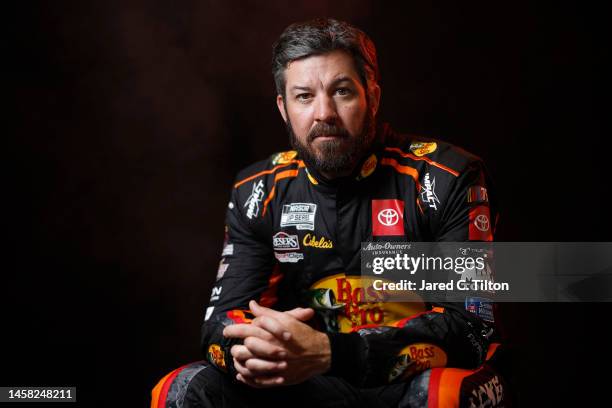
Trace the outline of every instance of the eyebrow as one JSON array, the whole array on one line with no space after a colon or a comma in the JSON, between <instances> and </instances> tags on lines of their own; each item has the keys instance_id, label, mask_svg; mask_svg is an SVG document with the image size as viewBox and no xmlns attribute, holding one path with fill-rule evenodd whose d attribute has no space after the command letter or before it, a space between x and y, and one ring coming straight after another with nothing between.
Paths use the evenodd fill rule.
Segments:
<instances>
[{"instance_id":1,"label":"eyebrow","mask_svg":"<svg viewBox=\"0 0 612 408\"><path fill-rule=\"evenodd\" d=\"M342 82L348 81L349 82L353 83L355 82L352 77L346 76L341 76L333 81L331 85L334 86Z\"/></svg>"},{"instance_id":2,"label":"eyebrow","mask_svg":"<svg viewBox=\"0 0 612 408\"><path fill-rule=\"evenodd\" d=\"M355 83L355 82L352 77L346 76L342 76L333 80L330 86L335 86L342 82L348 82ZM291 91L311 91L311 88L307 86L296 86L298 85L291 87Z\"/></svg>"}]
</instances>

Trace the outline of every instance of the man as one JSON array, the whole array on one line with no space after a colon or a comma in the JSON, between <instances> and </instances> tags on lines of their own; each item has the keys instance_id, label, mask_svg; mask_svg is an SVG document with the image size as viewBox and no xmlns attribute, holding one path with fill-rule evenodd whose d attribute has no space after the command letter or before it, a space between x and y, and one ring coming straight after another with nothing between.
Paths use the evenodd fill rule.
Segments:
<instances>
[{"instance_id":1,"label":"man","mask_svg":"<svg viewBox=\"0 0 612 408\"><path fill-rule=\"evenodd\" d=\"M208 360L175 370L155 388L154 400L182 406L225 407L262 405L420 407L429 406L508 406L503 380L490 366L493 314L476 315L454 305L384 302L360 276L360 242L375 241L491 241L496 213L487 174L479 158L446 143L399 135L386 126L377 126L376 115L381 100L375 46L363 32L346 23L328 19L289 25L273 49L273 70L277 91L277 106L286 125L294 151L279 153L240 172L232 190L226 218L226 238L215 284L202 328L202 346Z\"/></svg>"}]
</instances>

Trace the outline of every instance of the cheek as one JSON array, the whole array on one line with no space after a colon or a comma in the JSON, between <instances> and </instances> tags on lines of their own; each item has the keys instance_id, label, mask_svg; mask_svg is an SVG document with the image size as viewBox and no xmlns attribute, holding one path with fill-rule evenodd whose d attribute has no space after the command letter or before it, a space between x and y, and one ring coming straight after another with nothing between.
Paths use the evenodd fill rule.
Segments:
<instances>
[{"instance_id":1,"label":"cheek","mask_svg":"<svg viewBox=\"0 0 612 408\"><path fill-rule=\"evenodd\" d=\"M312 116L307 110L303 109L293 109L289 108L288 111L289 118L291 122L292 127L295 134L299 139L304 140L310 129L313 123Z\"/></svg>"},{"instance_id":2,"label":"cheek","mask_svg":"<svg viewBox=\"0 0 612 408\"><path fill-rule=\"evenodd\" d=\"M357 103L343 106L340 115L346 128L352 133L360 131L366 112L366 104L362 103Z\"/></svg>"}]
</instances>

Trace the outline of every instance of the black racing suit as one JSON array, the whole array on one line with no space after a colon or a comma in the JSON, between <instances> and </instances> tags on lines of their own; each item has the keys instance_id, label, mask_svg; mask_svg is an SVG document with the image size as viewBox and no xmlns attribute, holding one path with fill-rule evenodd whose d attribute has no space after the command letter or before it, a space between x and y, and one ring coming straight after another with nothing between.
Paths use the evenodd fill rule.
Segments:
<instances>
[{"instance_id":1,"label":"black racing suit","mask_svg":"<svg viewBox=\"0 0 612 408\"><path fill-rule=\"evenodd\" d=\"M241 171L233 187L226 217L226 239L216 281L202 328L202 348L210 362L222 370L235 374L229 349L235 340L223 338L222 331L226 325L251 321L247 303L252 299L278 310L288 310L298 306L316 308L319 328L328 333L332 351L332 366L328 375L339 377L358 387L369 387L407 380L418 371L435 366L474 368L483 363L491 337L493 315L479 316L455 305L435 305L424 303L385 303L359 279L361 242L392 241L492 241L497 213L490 179L481 160L464 150L440 141L399 135L385 125L378 131L377 141L350 177L330 181L305 165L293 151L276 154ZM406 359L427 363L407 369ZM476 216L482 222L476 229Z\"/></svg>"}]
</instances>

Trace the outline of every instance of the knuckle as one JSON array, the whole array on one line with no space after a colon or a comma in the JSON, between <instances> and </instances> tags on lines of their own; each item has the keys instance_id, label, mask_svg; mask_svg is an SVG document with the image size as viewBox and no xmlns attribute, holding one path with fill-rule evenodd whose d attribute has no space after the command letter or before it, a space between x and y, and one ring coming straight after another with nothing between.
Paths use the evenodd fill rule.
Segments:
<instances>
[{"instance_id":1,"label":"knuckle","mask_svg":"<svg viewBox=\"0 0 612 408\"><path fill-rule=\"evenodd\" d=\"M253 346L254 338L249 336L244 339L243 343L247 348L251 349Z\"/></svg>"},{"instance_id":2,"label":"knuckle","mask_svg":"<svg viewBox=\"0 0 612 408\"><path fill-rule=\"evenodd\" d=\"M248 359L245 363L245 367L249 369L250 370L256 369L257 367L257 363L252 359Z\"/></svg>"}]
</instances>

